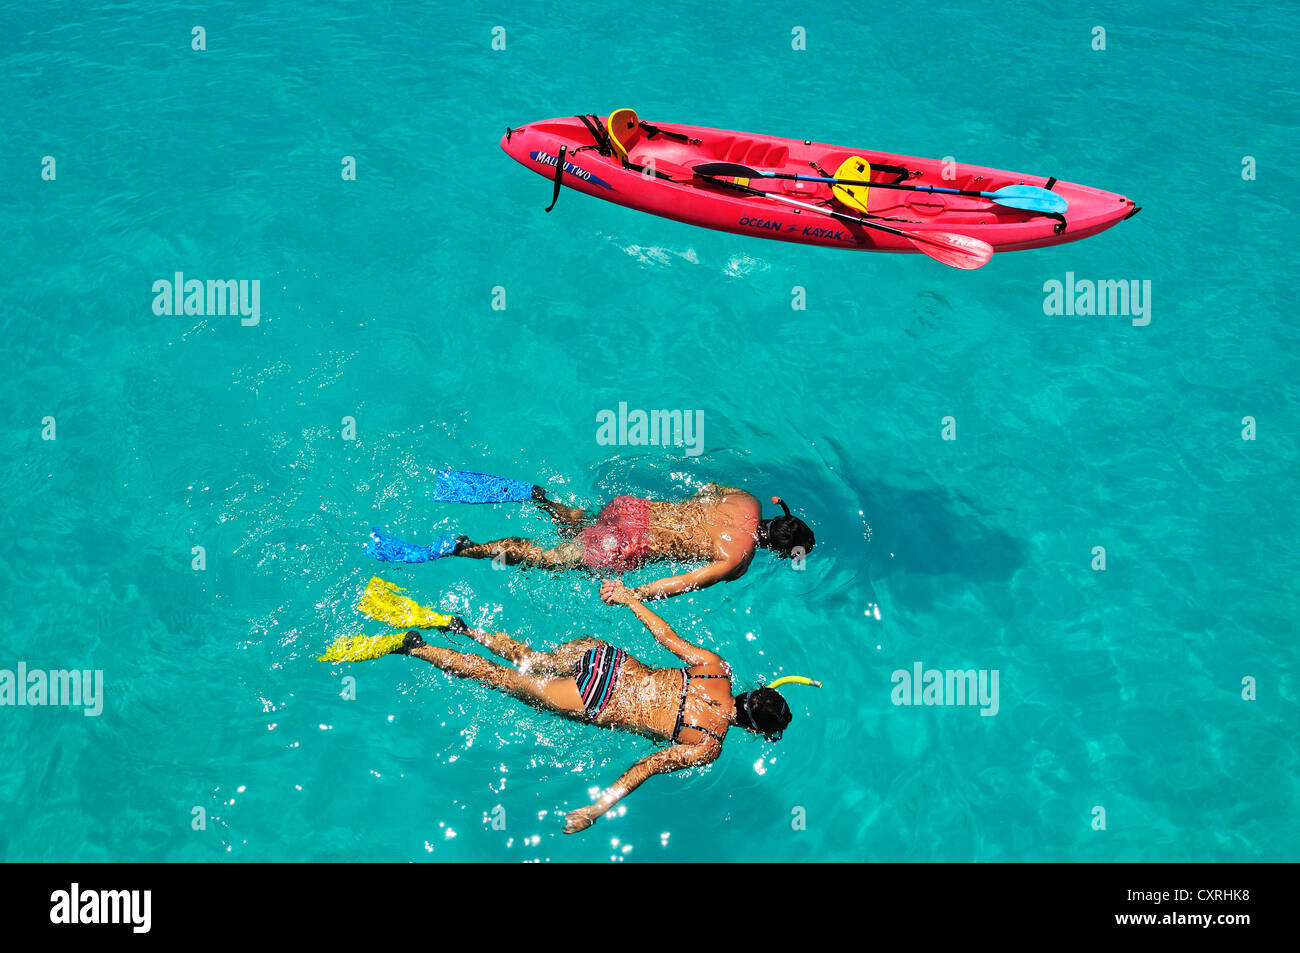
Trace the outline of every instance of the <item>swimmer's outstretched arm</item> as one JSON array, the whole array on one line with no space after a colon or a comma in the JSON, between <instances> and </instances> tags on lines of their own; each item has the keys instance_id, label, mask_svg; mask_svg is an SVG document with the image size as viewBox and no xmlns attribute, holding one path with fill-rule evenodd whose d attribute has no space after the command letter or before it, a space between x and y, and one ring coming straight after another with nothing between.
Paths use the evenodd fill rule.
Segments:
<instances>
[{"instance_id":1,"label":"swimmer's outstretched arm","mask_svg":"<svg viewBox=\"0 0 1300 953\"><path fill-rule=\"evenodd\" d=\"M720 657L681 638L666 621L645 606L633 591L617 580L608 580L602 584L601 598L609 604L621 604L629 607L660 644L690 665L699 665L722 662Z\"/></svg>"},{"instance_id":2,"label":"swimmer's outstretched arm","mask_svg":"<svg viewBox=\"0 0 1300 953\"><path fill-rule=\"evenodd\" d=\"M695 745L676 745L656 752L640 760L621 776L615 784L604 792L599 800L589 806L569 812L566 817L564 832L569 834L579 832L591 826L595 819L604 814L620 800L638 787L652 775L670 772L708 763L716 759L721 750L721 744L712 740L709 744Z\"/></svg>"},{"instance_id":3,"label":"swimmer's outstretched arm","mask_svg":"<svg viewBox=\"0 0 1300 953\"><path fill-rule=\"evenodd\" d=\"M738 559L716 561L698 569L677 575L663 578L636 588L635 592L639 598L647 601L666 598L687 592L703 589L732 577L742 562Z\"/></svg>"}]
</instances>

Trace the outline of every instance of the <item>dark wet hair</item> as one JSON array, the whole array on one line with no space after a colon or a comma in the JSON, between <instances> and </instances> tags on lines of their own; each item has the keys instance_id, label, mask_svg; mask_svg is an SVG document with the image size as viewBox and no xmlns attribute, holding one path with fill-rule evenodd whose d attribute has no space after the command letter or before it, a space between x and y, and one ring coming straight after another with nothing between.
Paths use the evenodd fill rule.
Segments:
<instances>
[{"instance_id":1,"label":"dark wet hair","mask_svg":"<svg viewBox=\"0 0 1300 953\"><path fill-rule=\"evenodd\" d=\"M782 507L784 515L760 522L761 543L779 556L788 557L795 555L795 550L801 550L801 554L806 554L811 551L815 544L815 537L811 529L800 519L792 515L788 506L780 497L772 496L772 502Z\"/></svg>"},{"instance_id":2,"label":"dark wet hair","mask_svg":"<svg viewBox=\"0 0 1300 953\"><path fill-rule=\"evenodd\" d=\"M780 740L784 730L792 721L792 714L784 698L774 689L763 687L756 690L745 692L735 696L736 710L736 723L742 727L765 735L768 740Z\"/></svg>"}]
</instances>

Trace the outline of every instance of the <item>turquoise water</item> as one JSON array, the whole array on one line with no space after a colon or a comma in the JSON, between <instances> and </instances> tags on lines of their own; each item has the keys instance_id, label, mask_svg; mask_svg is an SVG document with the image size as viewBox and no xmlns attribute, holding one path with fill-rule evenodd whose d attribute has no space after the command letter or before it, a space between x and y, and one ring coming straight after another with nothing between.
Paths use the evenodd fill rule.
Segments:
<instances>
[{"instance_id":1,"label":"turquoise water","mask_svg":"<svg viewBox=\"0 0 1300 953\"><path fill-rule=\"evenodd\" d=\"M6 371L0 475L0 667L103 669L104 712L0 707L0 860L1297 860L1297 412L1290 163L1297 150L1296 8L1240 4L1204 12L1179 4L935 8L827 3L808 13L666 1L615 16L598 4L443 9L416 3L314 5L310 14L262 13L235 3L9 7L0 36L7 255L0 320ZM711 478L787 498L820 539L803 573L761 555L744 579L663 605L668 621L728 658L744 680L808 672L826 687L788 690L797 719L778 746L734 735L710 770L654 779L583 836L561 835L561 817L650 749L646 741L558 720L404 658L337 668L313 660L335 635L368 628L352 604L376 567L358 548L372 522L419 540L453 527L476 538L550 532L525 506L459 507L429 502L434 466L458 466L538 481L574 503L628 492L676 496ZM548 216L549 184L503 156L496 143L508 124L630 105L645 117L872 147L1051 175L1128 194L1146 208L1138 218L1083 243L1003 256L970 274L915 256L853 255L703 231L567 192ZM593 581L456 561L384 571L417 597L547 646L589 631L670 665L628 613L600 604ZM261 280L261 321L153 314L152 283L174 274ZM706 451L598 445L594 415L619 405L703 410ZM999 671L1000 708L893 706L891 673L914 665ZM1078 278L1151 280L1152 318L1045 316L1043 282ZM357 157L357 180L340 179L343 155ZM1089 48L1094 25L1107 27L1107 50ZM206 27L206 51L190 49L192 26ZM807 51L791 50L793 27L807 29Z\"/></svg>"}]
</instances>

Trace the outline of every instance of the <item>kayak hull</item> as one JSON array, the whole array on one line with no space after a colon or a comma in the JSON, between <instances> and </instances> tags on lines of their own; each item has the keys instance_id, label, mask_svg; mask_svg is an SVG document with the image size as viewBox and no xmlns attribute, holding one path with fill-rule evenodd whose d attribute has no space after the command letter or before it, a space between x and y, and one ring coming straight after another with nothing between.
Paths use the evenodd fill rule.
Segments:
<instances>
[{"instance_id":1,"label":"kayak hull","mask_svg":"<svg viewBox=\"0 0 1300 953\"><path fill-rule=\"evenodd\" d=\"M881 252L916 252L916 246L905 238L792 206L772 198L743 194L694 175L693 166L708 162L735 162L761 171L811 175L832 174L850 156L860 156L872 163L872 181L992 192L1015 183L1049 188L1067 200L1069 209L1058 217L996 205L989 199L870 187L867 208L876 222L911 232L948 232L977 238L1001 252L1037 248L1088 238L1135 214L1138 206L1122 195L1064 181L982 167L783 138L659 122L653 127L698 141L684 142L669 135L643 136L631 148L630 161L668 176L664 178L627 168L620 159L594 149L594 138L579 117L545 120L507 131L500 142L504 151L522 165L553 181L561 146L567 151L562 185L607 201L697 226L734 233L803 244ZM812 204L825 203L833 197L828 184L754 177L747 184L777 197ZM833 202L826 207L853 215L853 210ZM883 172L880 167L901 167L906 173Z\"/></svg>"}]
</instances>

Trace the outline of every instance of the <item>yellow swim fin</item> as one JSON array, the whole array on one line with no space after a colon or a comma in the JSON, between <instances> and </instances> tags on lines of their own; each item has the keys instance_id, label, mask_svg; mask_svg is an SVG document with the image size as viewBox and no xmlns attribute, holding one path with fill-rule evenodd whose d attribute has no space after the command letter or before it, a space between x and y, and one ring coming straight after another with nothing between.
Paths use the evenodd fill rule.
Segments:
<instances>
[{"instance_id":1,"label":"yellow swim fin","mask_svg":"<svg viewBox=\"0 0 1300 953\"><path fill-rule=\"evenodd\" d=\"M375 659L389 654L404 644L406 632L377 636L368 636L361 634L339 637L318 660L330 662L354 662Z\"/></svg>"},{"instance_id":2,"label":"yellow swim fin","mask_svg":"<svg viewBox=\"0 0 1300 953\"><path fill-rule=\"evenodd\" d=\"M357 605L358 610L376 620L406 630L413 628L447 628L452 624L453 617L419 605L411 598L399 595L404 589L377 577L372 577Z\"/></svg>"}]
</instances>

